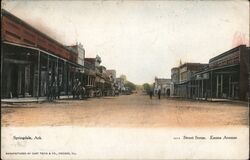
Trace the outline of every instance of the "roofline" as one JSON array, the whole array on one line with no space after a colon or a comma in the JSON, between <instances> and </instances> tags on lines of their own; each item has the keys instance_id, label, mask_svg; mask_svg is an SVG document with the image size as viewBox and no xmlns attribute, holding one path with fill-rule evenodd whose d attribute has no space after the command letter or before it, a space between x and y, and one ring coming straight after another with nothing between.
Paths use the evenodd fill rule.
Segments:
<instances>
[{"instance_id":1,"label":"roofline","mask_svg":"<svg viewBox=\"0 0 250 160\"><path fill-rule=\"evenodd\" d=\"M194 63L188 62L186 63L185 63L179 66L178 68L180 68L186 65L208 65L208 63Z\"/></svg>"},{"instance_id":2,"label":"roofline","mask_svg":"<svg viewBox=\"0 0 250 160\"><path fill-rule=\"evenodd\" d=\"M67 46L59 42L51 37L50 37L46 34L41 31L40 31L23 20L13 14L8 11L4 9L1 9L1 16L8 16L12 18L17 22L21 24L23 24L39 34L40 34L49 40L50 40L62 47L68 51L74 54L76 54L76 53L71 51L71 50L66 47Z\"/></svg>"},{"instance_id":3,"label":"roofline","mask_svg":"<svg viewBox=\"0 0 250 160\"><path fill-rule=\"evenodd\" d=\"M239 66L241 64L230 64L232 65L228 65L214 68L210 68L206 70L202 71L198 71L193 74L194 75L206 73L213 71L222 69L236 66Z\"/></svg>"},{"instance_id":4,"label":"roofline","mask_svg":"<svg viewBox=\"0 0 250 160\"><path fill-rule=\"evenodd\" d=\"M10 45L15 45L13 46L21 47L34 50L45 53L55 58L61 59L62 60L73 65L80 67L85 67L81 65L70 61L61 57L48 52L39 48L35 47L28 46L20 44L10 42L4 41L2 43Z\"/></svg>"},{"instance_id":5,"label":"roofline","mask_svg":"<svg viewBox=\"0 0 250 160\"><path fill-rule=\"evenodd\" d=\"M211 62L216 60L231 53L238 50L242 47L246 47L246 45L240 45L227 51L214 57L210 59L209 58L209 63L211 63Z\"/></svg>"}]
</instances>

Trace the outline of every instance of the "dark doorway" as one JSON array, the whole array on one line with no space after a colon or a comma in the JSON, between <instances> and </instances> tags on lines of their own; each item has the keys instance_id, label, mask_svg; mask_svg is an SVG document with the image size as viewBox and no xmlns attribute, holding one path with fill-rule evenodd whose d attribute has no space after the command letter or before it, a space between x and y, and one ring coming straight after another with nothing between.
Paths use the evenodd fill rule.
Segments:
<instances>
[{"instance_id":1,"label":"dark doorway","mask_svg":"<svg viewBox=\"0 0 250 160\"><path fill-rule=\"evenodd\" d=\"M170 89L167 89L167 96L170 96Z\"/></svg>"},{"instance_id":2,"label":"dark doorway","mask_svg":"<svg viewBox=\"0 0 250 160\"><path fill-rule=\"evenodd\" d=\"M9 96L10 98L14 97L18 97L18 68L17 70L18 66L19 65L13 64L10 69L9 75L10 75L9 81L10 85L9 83L10 89Z\"/></svg>"}]
</instances>

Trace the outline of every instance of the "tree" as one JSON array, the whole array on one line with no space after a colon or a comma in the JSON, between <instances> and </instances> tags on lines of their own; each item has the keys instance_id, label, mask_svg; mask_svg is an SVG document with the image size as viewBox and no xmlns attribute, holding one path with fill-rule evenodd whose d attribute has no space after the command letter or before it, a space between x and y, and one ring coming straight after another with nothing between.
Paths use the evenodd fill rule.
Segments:
<instances>
[{"instance_id":1,"label":"tree","mask_svg":"<svg viewBox=\"0 0 250 160\"><path fill-rule=\"evenodd\" d=\"M130 88L132 90L136 90L136 85L133 83L129 81L126 81L124 85L126 87Z\"/></svg>"},{"instance_id":2,"label":"tree","mask_svg":"<svg viewBox=\"0 0 250 160\"><path fill-rule=\"evenodd\" d=\"M122 75L124 74L120 75L120 78L124 80L125 81L127 81L127 79L126 75Z\"/></svg>"},{"instance_id":3,"label":"tree","mask_svg":"<svg viewBox=\"0 0 250 160\"><path fill-rule=\"evenodd\" d=\"M136 88L136 90L141 91L144 89L142 85L138 85L137 83Z\"/></svg>"},{"instance_id":4,"label":"tree","mask_svg":"<svg viewBox=\"0 0 250 160\"><path fill-rule=\"evenodd\" d=\"M136 90L136 85L133 83L129 81L128 80L126 76L127 75L122 74L121 76L120 74L120 78L124 80L124 87L126 87L130 88L131 91Z\"/></svg>"},{"instance_id":5,"label":"tree","mask_svg":"<svg viewBox=\"0 0 250 160\"><path fill-rule=\"evenodd\" d=\"M145 84L144 82L143 87L145 91L149 91L150 89L150 84L146 83Z\"/></svg>"}]
</instances>

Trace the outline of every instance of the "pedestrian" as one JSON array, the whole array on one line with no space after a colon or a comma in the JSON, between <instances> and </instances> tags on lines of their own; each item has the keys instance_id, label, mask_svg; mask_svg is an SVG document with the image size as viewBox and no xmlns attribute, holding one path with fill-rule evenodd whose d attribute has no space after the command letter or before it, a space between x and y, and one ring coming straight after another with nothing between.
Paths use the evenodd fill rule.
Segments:
<instances>
[{"instance_id":1,"label":"pedestrian","mask_svg":"<svg viewBox=\"0 0 250 160\"><path fill-rule=\"evenodd\" d=\"M55 80L52 84L52 100L55 100L57 96L57 86Z\"/></svg>"},{"instance_id":2,"label":"pedestrian","mask_svg":"<svg viewBox=\"0 0 250 160\"><path fill-rule=\"evenodd\" d=\"M73 96L73 99L76 99L76 95L78 82L78 79L77 79L75 80L74 80L72 92Z\"/></svg>"},{"instance_id":3,"label":"pedestrian","mask_svg":"<svg viewBox=\"0 0 250 160\"><path fill-rule=\"evenodd\" d=\"M77 99L80 99L81 89L81 82L79 80L76 88L76 93Z\"/></svg>"},{"instance_id":4,"label":"pedestrian","mask_svg":"<svg viewBox=\"0 0 250 160\"><path fill-rule=\"evenodd\" d=\"M153 95L153 90L151 88L149 92L150 98L151 100Z\"/></svg>"},{"instance_id":5,"label":"pedestrian","mask_svg":"<svg viewBox=\"0 0 250 160\"><path fill-rule=\"evenodd\" d=\"M162 98L161 97L161 90L159 88L158 93L158 99Z\"/></svg>"},{"instance_id":6,"label":"pedestrian","mask_svg":"<svg viewBox=\"0 0 250 160\"><path fill-rule=\"evenodd\" d=\"M58 99L60 99L61 86L60 82L58 86L57 95Z\"/></svg>"}]
</instances>

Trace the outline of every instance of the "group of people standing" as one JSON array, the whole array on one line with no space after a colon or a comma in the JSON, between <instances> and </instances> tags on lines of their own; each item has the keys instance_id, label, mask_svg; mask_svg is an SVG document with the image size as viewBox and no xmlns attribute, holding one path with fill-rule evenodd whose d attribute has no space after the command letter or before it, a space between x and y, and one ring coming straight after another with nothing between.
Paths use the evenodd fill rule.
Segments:
<instances>
[{"instance_id":1,"label":"group of people standing","mask_svg":"<svg viewBox=\"0 0 250 160\"><path fill-rule=\"evenodd\" d=\"M60 88L61 86L60 85L58 86L55 80L54 82L50 82L48 89L48 99L49 101L53 101L53 100L58 98L59 100L60 98Z\"/></svg>"},{"instance_id":2,"label":"group of people standing","mask_svg":"<svg viewBox=\"0 0 250 160\"><path fill-rule=\"evenodd\" d=\"M56 80L52 80L51 77L49 82L48 89L48 94L47 94L49 102L50 101L52 101L56 99L60 99L61 86L60 83L58 85ZM73 99L79 99L84 98L86 91L84 87L78 79L77 78L73 84L72 93L73 95Z\"/></svg>"},{"instance_id":3,"label":"group of people standing","mask_svg":"<svg viewBox=\"0 0 250 160\"><path fill-rule=\"evenodd\" d=\"M73 96L73 99L80 99L85 97L86 90L84 86L80 81L81 80L77 79L76 80L74 84L72 92Z\"/></svg>"},{"instance_id":4,"label":"group of people standing","mask_svg":"<svg viewBox=\"0 0 250 160\"><path fill-rule=\"evenodd\" d=\"M150 98L151 100L154 94L152 89L151 88L149 92ZM161 92L160 88L157 92L158 98L159 99L161 99Z\"/></svg>"}]
</instances>

